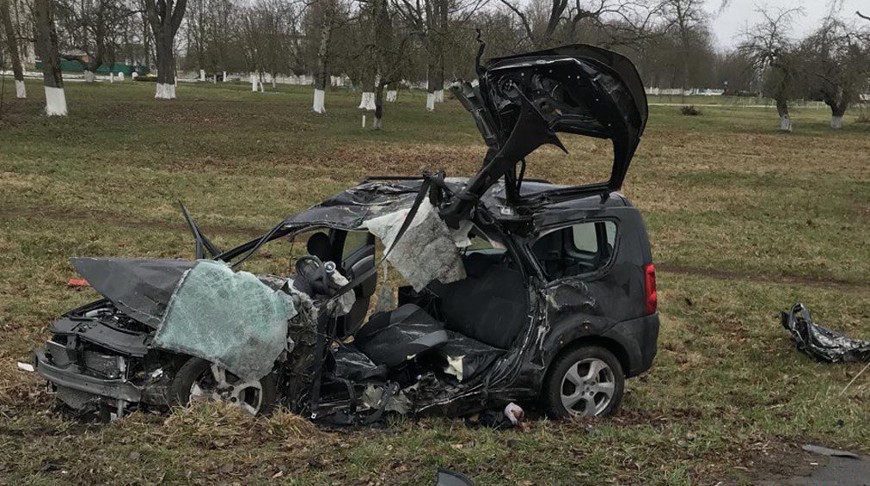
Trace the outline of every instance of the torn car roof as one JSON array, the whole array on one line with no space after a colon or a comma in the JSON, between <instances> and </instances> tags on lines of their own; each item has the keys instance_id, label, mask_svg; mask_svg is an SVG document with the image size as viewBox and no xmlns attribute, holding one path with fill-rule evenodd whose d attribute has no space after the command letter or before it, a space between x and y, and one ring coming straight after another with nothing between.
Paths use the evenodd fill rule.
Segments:
<instances>
[{"instance_id":1,"label":"torn car roof","mask_svg":"<svg viewBox=\"0 0 870 486\"><path fill-rule=\"evenodd\" d=\"M364 227L366 221L393 212L410 208L423 183L423 178L410 179L399 175L396 180L367 181L339 193L301 212L288 217L284 221L285 228L292 230L321 226L345 230L358 230ZM548 204L544 198L537 207L527 208L529 216L539 213L600 209L604 207L631 206L620 193L612 192L608 198L604 199L596 195ZM503 183L498 183L489 188L479 202L497 219L515 219L504 209L509 207L507 203L505 187ZM521 188L521 195L531 197L568 186L558 185L541 181L525 181ZM446 187L455 192L461 190L467 184L468 178L450 178L445 180Z\"/></svg>"}]
</instances>

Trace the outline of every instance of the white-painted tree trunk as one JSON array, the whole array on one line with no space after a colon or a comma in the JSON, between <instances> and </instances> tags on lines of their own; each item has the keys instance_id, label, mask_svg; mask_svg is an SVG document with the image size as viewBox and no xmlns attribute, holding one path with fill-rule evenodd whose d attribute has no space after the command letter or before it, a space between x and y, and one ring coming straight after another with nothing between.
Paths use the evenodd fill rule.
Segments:
<instances>
[{"instance_id":1,"label":"white-painted tree trunk","mask_svg":"<svg viewBox=\"0 0 870 486\"><path fill-rule=\"evenodd\" d=\"M217 82L217 75L215 75L217 74L213 75L213 84L216 84Z\"/></svg>"},{"instance_id":2,"label":"white-painted tree trunk","mask_svg":"<svg viewBox=\"0 0 870 486\"><path fill-rule=\"evenodd\" d=\"M18 80L16 80L15 83L16 93L16 97L20 99L24 99L27 97L26 94L26 87L24 81Z\"/></svg>"},{"instance_id":3,"label":"white-painted tree trunk","mask_svg":"<svg viewBox=\"0 0 870 486\"><path fill-rule=\"evenodd\" d=\"M792 130L792 123L789 116L788 115L784 115L780 117L781 124L780 125L780 130L783 131L791 132Z\"/></svg>"},{"instance_id":4,"label":"white-painted tree trunk","mask_svg":"<svg viewBox=\"0 0 870 486\"><path fill-rule=\"evenodd\" d=\"M45 86L46 109L45 111L47 116L67 116L67 106L64 89Z\"/></svg>"},{"instance_id":5,"label":"white-painted tree trunk","mask_svg":"<svg viewBox=\"0 0 870 486\"><path fill-rule=\"evenodd\" d=\"M123 72L119 72L117 77L119 81L124 81L125 77L124 73Z\"/></svg>"},{"instance_id":6,"label":"white-painted tree trunk","mask_svg":"<svg viewBox=\"0 0 870 486\"><path fill-rule=\"evenodd\" d=\"M176 99L176 87L174 84L158 83L157 84L155 99Z\"/></svg>"},{"instance_id":7,"label":"white-painted tree trunk","mask_svg":"<svg viewBox=\"0 0 870 486\"><path fill-rule=\"evenodd\" d=\"M110 72L110 83L114 83L114 73Z\"/></svg>"},{"instance_id":8,"label":"white-painted tree trunk","mask_svg":"<svg viewBox=\"0 0 870 486\"><path fill-rule=\"evenodd\" d=\"M396 102L397 100L397 91L395 90L388 90L386 93L386 101L389 102Z\"/></svg>"},{"instance_id":9,"label":"white-painted tree trunk","mask_svg":"<svg viewBox=\"0 0 870 486\"><path fill-rule=\"evenodd\" d=\"M227 76L226 71L223 71L223 73L222 82L226 82L227 80Z\"/></svg>"},{"instance_id":10,"label":"white-painted tree trunk","mask_svg":"<svg viewBox=\"0 0 870 486\"><path fill-rule=\"evenodd\" d=\"M314 92L314 97L312 110L316 113L321 114L325 114L325 90L315 89Z\"/></svg>"},{"instance_id":11,"label":"white-painted tree trunk","mask_svg":"<svg viewBox=\"0 0 870 486\"><path fill-rule=\"evenodd\" d=\"M444 101L444 89L434 90L435 103L443 103Z\"/></svg>"},{"instance_id":12,"label":"white-painted tree trunk","mask_svg":"<svg viewBox=\"0 0 870 486\"><path fill-rule=\"evenodd\" d=\"M85 69L84 74L84 80L89 83L92 83L96 81L96 76L94 72Z\"/></svg>"},{"instance_id":13,"label":"white-painted tree trunk","mask_svg":"<svg viewBox=\"0 0 870 486\"><path fill-rule=\"evenodd\" d=\"M201 82L205 82L206 80L206 74L204 69L200 69L199 74L200 75L199 79Z\"/></svg>"},{"instance_id":14,"label":"white-painted tree trunk","mask_svg":"<svg viewBox=\"0 0 870 486\"><path fill-rule=\"evenodd\" d=\"M250 80L252 88L252 92L257 92L257 79L255 74L251 74L250 76Z\"/></svg>"},{"instance_id":15,"label":"white-painted tree trunk","mask_svg":"<svg viewBox=\"0 0 870 486\"><path fill-rule=\"evenodd\" d=\"M273 74L273 76L271 76L271 81L272 89L275 90L276 88L276 78Z\"/></svg>"},{"instance_id":16,"label":"white-painted tree trunk","mask_svg":"<svg viewBox=\"0 0 870 486\"><path fill-rule=\"evenodd\" d=\"M832 116L831 119L830 125L832 129L841 129L843 125L843 116Z\"/></svg>"},{"instance_id":17,"label":"white-painted tree trunk","mask_svg":"<svg viewBox=\"0 0 870 486\"><path fill-rule=\"evenodd\" d=\"M374 120L372 128L376 130L378 130L382 129L382 118L375 117Z\"/></svg>"},{"instance_id":18,"label":"white-painted tree trunk","mask_svg":"<svg viewBox=\"0 0 870 486\"><path fill-rule=\"evenodd\" d=\"M372 92L362 92L361 102L358 108L364 110L373 111L376 109L375 100L375 94Z\"/></svg>"},{"instance_id":19,"label":"white-painted tree trunk","mask_svg":"<svg viewBox=\"0 0 870 486\"><path fill-rule=\"evenodd\" d=\"M433 93L427 93L427 98L426 109L429 111L434 111L435 107L435 94Z\"/></svg>"}]
</instances>

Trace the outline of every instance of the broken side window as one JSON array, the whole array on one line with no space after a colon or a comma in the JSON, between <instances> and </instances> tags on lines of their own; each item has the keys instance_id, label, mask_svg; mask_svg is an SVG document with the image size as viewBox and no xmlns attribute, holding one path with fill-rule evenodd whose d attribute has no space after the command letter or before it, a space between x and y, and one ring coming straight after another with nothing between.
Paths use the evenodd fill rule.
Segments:
<instances>
[{"instance_id":1,"label":"broken side window","mask_svg":"<svg viewBox=\"0 0 870 486\"><path fill-rule=\"evenodd\" d=\"M465 248L466 255L470 253L478 253L498 255L504 254L507 250L505 246L500 242L490 238L484 234L476 227L469 232L468 239L469 243Z\"/></svg>"},{"instance_id":2,"label":"broken side window","mask_svg":"<svg viewBox=\"0 0 870 486\"><path fill-rule=\"evenodd\" d=\"M361 249L370 243L370 234L366 231L348 231L344 241L342 255L346 257Z\"/></svg>"},{"instance_id":3,"label":"broken side window","mask_svg":"<svg viewBox=\"0 0 870 486\"><path fill-rule=\"evenodd\" d=\"M534 255L548 279L552 280L595 272L608 264L613 256L616 238L616 224L611 221L598 221L581 223L549 231L543 235L533 244L532 249Z\"/></svg>"}]
</instances>

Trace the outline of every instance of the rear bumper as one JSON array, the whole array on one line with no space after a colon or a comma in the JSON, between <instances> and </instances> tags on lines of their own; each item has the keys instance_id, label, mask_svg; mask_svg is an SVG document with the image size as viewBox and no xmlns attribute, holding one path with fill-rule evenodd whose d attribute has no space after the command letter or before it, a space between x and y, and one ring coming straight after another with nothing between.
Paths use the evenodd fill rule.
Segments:
<instances>
[{"instance_id":1,"label":"rear bumper","mask_svg":"<svg viewBox=\"0 0 870 486\"><path fill-rule=\"evenodd\" d=\"M43 349L36 349L34 353L34 362L36 371L54 385L68 388L100 396L132 402L139 402L142 398L142 394L139 388L122 379L102 379L81 373L77 365L73 364L63 367L54 365Z\"/></svg>"},{"instance_id":2,"label":"rear bumper","mask_svg":"<svg viewBox=\"0 0 870 486\"><path fill-rule=\"evenodd\" d=\"M627 360L629 365L625 371L627 377L636 376L650 369L657 352L657 341L660 324L658 312L641 318L621 322L615 325L602 335L605 337L611 339L621 344L626 353Z\"/></svg>"}]
</instances>

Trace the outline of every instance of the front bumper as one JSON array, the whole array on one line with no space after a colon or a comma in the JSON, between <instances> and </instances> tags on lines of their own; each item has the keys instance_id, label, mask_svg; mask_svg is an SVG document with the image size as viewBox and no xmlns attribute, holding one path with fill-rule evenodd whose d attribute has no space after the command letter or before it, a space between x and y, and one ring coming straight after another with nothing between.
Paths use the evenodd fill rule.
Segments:
<instances>
[{"instance_id":1,"label":"front bumper","mask_svg":"<svg viewBox=\"0 0 870 486\"><path fill-rule=\"evenodd\" d=\"M34 353L34 360L35 370L55 386L67 388L103 397L130 402L138 402L142 400L142 393L140 389L131 383L123 379L103 379L82 373L79 367L74 364L69 364L65 367L56 366L46 354L44 349L36 349Z\"/></svg>"}]
</instances>

